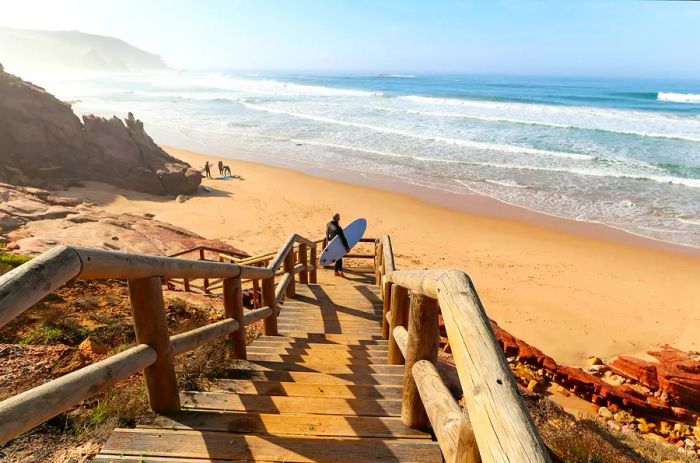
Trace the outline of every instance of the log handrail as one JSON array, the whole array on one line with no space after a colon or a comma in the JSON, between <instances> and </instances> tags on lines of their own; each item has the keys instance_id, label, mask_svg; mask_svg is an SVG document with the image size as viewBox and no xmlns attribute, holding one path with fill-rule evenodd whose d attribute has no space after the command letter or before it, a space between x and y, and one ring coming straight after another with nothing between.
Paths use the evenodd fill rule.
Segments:
<instances>
[{"instance_id":1,"label":"log handrail","mask_svg":"<svg viewBox=\"0 0 700 463\"><path fill-rule=\"evenodd\" d=\"M196 252L204 251L208 251L214 253L224 253L231 254L231 251L219 248L216 248L208 246L196 246L189 248L185 249L172 254L169 254L168 257L177 257L191 253ZM243 253L238 257L235 258L239 259L244 259L248 257L247 254Z\"/></svg>"},{"instance_id":2,"label":"log handrail","mask_svg":"<svg viewBox=\"0 0 700 463\"><path fill-rule=\"evenodd\" d=\"M277 334L277 318L281 300L293 285L296 274L304 274L312 282L316 281L316 242L294 233L277 253L282 260L287 259L290 266L282 275L275 291L276 268L221 262L146 255L75 247L59 246L0 276L0 328L36 303L74 278L93 279L128 279L137 340L137 346L0 402L0 445L137 372L144 371L151 408L158 412L176 409L180 407L173 367L173 357L201 346L215 339L228 336L234 338L232 345L236 357L246 359L245 349L239 345L245 342L245 325L261 320L265 320L266 334ZM168 338L162 295L161 279L182 278L186 287L191 279L218 280L224 289L224 319ZM262 280L267 304L263 307L243 313L240 286L242 279ZM311 255L296 256L293 244L301 244ZM194 251L222 251L213 248L198 247L180 252L178 256Z\"/></svg>"},{"instance_id":3,"label":"log handrail","mask_svg":"<svg viewBox=\"0 0 700 463\"><path fill-rule=\"evenodd\" d=\"M498 344L478 295L468 275L457 269L396 271L389 237L385 236L377 245L377 282L382 285L384 301L383 336L390 340L390 363L403 363L403 358L410 358L412 362L405 374L402 410L402 419L406 425L421 424L421 413L427 414L447 462L550 462L549 454L528 412L501 348ZM421 309L420 298L428 298L436 301L443 316L458 375L464 392L465 412L460 412L457 404L447 400L446 388L433 368L432 351L429 347L437 338L432 326L427 330L416 330L426 323L428 319L414 320L429 314L437 316L430 308ZM398 288L412 292L410 321L405 320L405 298ZM416 404L416 388L422 405ZM400 304L394 298L398 295L403 298ZM437 400L435 396L442 396L445 400Z\"/></svg>"}]
</instances>

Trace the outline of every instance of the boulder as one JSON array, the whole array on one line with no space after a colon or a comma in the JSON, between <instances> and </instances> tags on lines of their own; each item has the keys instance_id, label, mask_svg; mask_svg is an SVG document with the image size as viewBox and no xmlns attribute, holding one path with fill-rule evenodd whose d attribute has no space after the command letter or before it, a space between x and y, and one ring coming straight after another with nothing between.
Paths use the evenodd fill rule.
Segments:
<instances>
[{"instance_id":1,"label":"boulder","mask_svg":"<svg viewBox=\"0 0 700 463\"><path fill-rule=\"evenodd\" d=\"M108 119L90 115L83 117L82 121L74 114L69 104L60 101L40 87L0 70L0 159L0 181L16 185L47 187L69 186L81 181L99 181L127 189L158 195L193 194L201 182L202 174L185 163L171 156L154 143L144 130L143 124L130 113L125 121L115 117Z\"/></svg>"}]
</instances>

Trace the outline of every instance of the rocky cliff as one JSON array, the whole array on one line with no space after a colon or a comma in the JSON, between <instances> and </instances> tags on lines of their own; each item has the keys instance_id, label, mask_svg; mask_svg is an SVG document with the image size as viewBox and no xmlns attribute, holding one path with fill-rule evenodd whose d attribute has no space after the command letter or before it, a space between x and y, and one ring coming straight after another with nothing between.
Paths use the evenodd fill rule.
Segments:
<instances>
[{"instance_id":1,"label":"rocky cliff","mask_svg":"<svg viewBox=\"0 0 700 463\"><path fill-rule=\"evenodd\" d=\"M0 64L0 181L11 184L44 187L55 187L85 180L105 182L122 188L160 195L190 194L196 191L201 181L201 173L166 153L144 131L143 124L130 114L125 122L115 117L108 119L86 115L82 121L74 114L69 104L62 102L41 88L4 71Z\"/></svg>"},{"instance_id":2,"label":"rocky cliff","mask_svg":"<svg viewBox=\"0 0 700 463\"><path fill-rule=\"evenodd\" d=\"M7 66L13 70L60 71L64 70L73 71L78 70L111 71L158 70L167 68L160 57L135 47L117 38L73 31L26 30L0 27L0 55Z\"/></svg>"}]
</instances>

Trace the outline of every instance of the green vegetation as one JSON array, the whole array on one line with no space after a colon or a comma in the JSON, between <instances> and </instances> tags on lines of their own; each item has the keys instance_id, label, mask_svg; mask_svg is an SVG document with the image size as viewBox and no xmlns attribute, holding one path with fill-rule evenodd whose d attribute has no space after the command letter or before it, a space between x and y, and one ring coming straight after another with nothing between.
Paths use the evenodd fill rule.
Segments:
<instances>
[{"instance_id":1,"label":"green vegetation","mask_svg":"<svg viewBox=\"0 0 700 463\"><path fill-rule=\"evenodd\" d=\"M52 345L60 343L72 346L78 345L83 340L91 334L91 330L70 324L66 324L53 321L45 320L24 334L21 338L17 340L17 344L25 345L30 344Z\"/></svg>"},{"instance_id":2,"label":"green vegetation","mask_svg":"<svg viewBox=\"0 0 700 463\"><path fill-rule=\"evenodd\" d=\"M31 259L31 257L27 256L9 254L2 251L2 247L0 247L0 274L5 273L23 264Z\"/></svg>"}]
</instances>

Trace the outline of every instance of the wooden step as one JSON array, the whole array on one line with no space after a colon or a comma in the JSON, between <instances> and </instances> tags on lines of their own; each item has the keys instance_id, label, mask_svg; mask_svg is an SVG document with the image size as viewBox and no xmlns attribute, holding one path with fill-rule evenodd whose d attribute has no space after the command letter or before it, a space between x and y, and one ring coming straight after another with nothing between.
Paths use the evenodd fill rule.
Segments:
<instances>
[{"instance_id":1,"label":"wooden step","mask_svg":"<svg viewBox=\"0 0 700 463\"><path fill-rule=\"evenodd\" d=\"M335 335L330 335L327 337L322 333L305 333L299 336L284 336L280 335L272 336L261 336L256 340L264 341L287 342L302 342L306 343L335 345L340 344L337 339L347 340L341 336ZM361 339L351 343L345 343L344 345L365 347L366 346L380 345L387 346L389 341L382 338L376 339Z\"/></svg>"},{"instance_id":2,"label":"wooden step","mask_svg":"<svg viewBox=\"0 0 700 463\"><path fill-rule=\"evenodd\" d=\"M271 338L261 337L248 346L251 347L266 347L264 348L278 347L300 349L307 349L337 351L338 350L354 352L381 352L385 353L389 350L387 344L348 345L329 343L318 343L301 341L286 341L282 338Z\"/></svg>"},{"instance_id":3,"label":"wooden step","mask_svg":"<svg viewBox=\"0 0 700 463\"><path fill-rule=\"evenodd\" d=\"M254 362L268 361L275 362L308 364L321 364L356 365L386 364L386 357L382 357L377 359L370 357L353 357L329 355L315 356L317 355L294 355L267 353L257 353L248 351L247 360Z\"/></svg>"},{"instance_id":4,"label":"wooden step","mask_svg":"<svg viewBox=\"0 0 700 463\"><path fill-rule=\"evenodd\" d=\"M263 381L219 379L212 379L206 381L206 390L212 392L229 392L243 394L275 395L284 396L341 398L360 399L364 398L377 399L400 399L402 394L402 385L396 385L322 384L312 384L293 382Z\"/></svg>"},{"instance_id":5,"label":"wooden step","mask_svg":"<svg viewBox=\"0 0 700 463\"><path fill-rule=\"evenodd\" d=\"M346 384L369 385L403 385L403 374L399 375L395 374L359 374L349 373L345 374L333 373L321 373L301 371L302 372L288 371L276 371L270 370L264 371L240 368L234 368L216 372L218 377L224 379L242 379L260 381L293 382L311 384Z\"/></svg>"},{"instance_id":6,"label":"wooden step","mask_svg":"<svg viewBox=\"0 0 700 463\"><path fill-rule=\"evenodd\" d=\"M400 418L392 417L345 416L327 415L281 415L277 414L206 411L189 410L156 417L150 422L138 426L139 428L231 432L242 434L305 435L389 438L430 439L430 435L420 431L411 429L402 423Z\"/></svg>"},{"instance_id":7,"label":"wooden step","mask_svg":"<svg viewBox=\"0 0 700 463\"><path fill-rule=\"evenodd\" d=\"M289 330L284 330L280 329L279 332L282 336L296 337L308 335L311 338L318 335L325 335L327 340L331 340L331 339L340 344L350 344L365 341L376 341L382 338L380 334L376 334L372 333L368 334L362 333L343 333L340 331L332 331L328 333L324 333L322 328L313 332L303 331L300 327L299 329ZM331 336L337 336L334 338Z\"/></svg>"},{"instance_id":8,"label":"wooden step","mask_svg":"<svg viewBox=\"0 0 700 463\"><path fill-rule=\"evenodd\" d=\"M265 346L254 343L247 347L247 353L264 354L303 355L321 357L327 356L336 358L340 357L345 358L363 358L386 359L387 355L387 350L354 350L338 348L334 349L304 348L272 346Z\"/></svg>"},{"instance_id":9,"label":"wooden step","mask_svg":"<svg viewBox=\"0 0 700 463\"><path fill-rule=\"evenodd\" d=\"M225 432L198 431L151 429L117 429L109 438L97 458L136 457L131 461L140 461L153 456L169 457L168 461L177 462L176 458L202 458L206 461L255 461L299 463L318 462L352 463L381 461L394 462L440 462L442 457L436 443L419 439L391 439L316 437L309 436L243 435Z\"/></svg>"},{"instance_id":10,"label":"wooden step","mask_svg":"<svg viewBox=\"0 0 700 463\"><path fill-rule=\"evenodd\" d=\"M319 397L311 399L305 397L271 396L207 392L184 391L180 394L182 407L190 409L223 410L231 411L288 414L346 415L363 416L401 416L401 401L393 399L350 399Z\"/></svg>"},{"instance_id":11,"label":"wooden step","mask_svg":"<svg viewBox=\"0 0 700 463\"><path fill-rule=\"evenodd\" d=\"M245 369L262 371L273 370L271 371L309 372L339 374L384 374L403 375L405 369L403 365L385 365L381 364L369 365L336 365L323 363L315 364L298 364L270 361L266 361L248 362L240 360L235 360L229 368L232 369L240 368Z\"/></svg>"}]
</instances>

